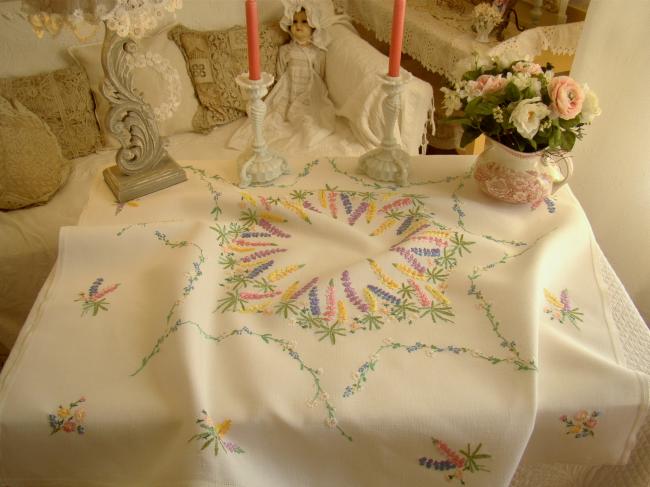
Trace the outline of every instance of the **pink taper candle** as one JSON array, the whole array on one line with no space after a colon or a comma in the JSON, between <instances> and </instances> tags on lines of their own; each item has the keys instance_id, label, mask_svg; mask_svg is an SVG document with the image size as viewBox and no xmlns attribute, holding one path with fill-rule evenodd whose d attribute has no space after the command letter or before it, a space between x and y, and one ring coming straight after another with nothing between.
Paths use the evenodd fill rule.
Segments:
<instances>
[{"instance_id":1,"label":"pink taper candle","mask_svg":"<svg viewBox=\"0 0 650 487\"><path fill-rule=\"evenodd\" d=\"M258 16L256 0L245 0L246 10L247 38L248 50L249 80L259 80L261 77L259 44L258 23Z\"/></svg>"},{"instance_id":2,"label":"pink taper candle","mask_svg":"<svg viewBox=\"0 0 650 487\"><path fill-rule=\"evenodd\" d=\"M389 53L389 64L388 75L392 77L399 77L400 73L400 66L404 27L406 0L394 0L392 27L391 41Z\"/></svg>"}]
</instances>

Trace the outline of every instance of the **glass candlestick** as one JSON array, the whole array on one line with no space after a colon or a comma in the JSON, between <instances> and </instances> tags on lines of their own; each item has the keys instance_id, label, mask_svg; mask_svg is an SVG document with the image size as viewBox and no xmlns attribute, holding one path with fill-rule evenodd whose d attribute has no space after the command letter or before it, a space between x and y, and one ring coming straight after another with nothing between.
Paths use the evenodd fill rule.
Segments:
<instances>
[{"instance_id":1,"label":"glass candlestick","mask_svg":"<svg viewBox=\"0 0 650 487\"><path fill-rule=\"evenodd\" d=\"M285 158L269 149L263 136L263 124L267 110L265 102L261 99L268 93L268 87L274 82L274 77L268 73L262 72L259 80L250 80L247 72L237 76L236 81L246 94L248 99L247 112L251 122L254 136L251 149L245 151L239 159L240 187L244 187L269 184L281 175L289 173L288 163Z\"/></svg>"},{"instance_id":2,"label":"glass candlestick","mask_svg":"<svg viewBox=\"0 0 650 487\"><path fill-rule=\"evenodd\" d=\"M394 182L401 186L408 185L408 173L410 157L400 146L394 136L394 129L401 104L401 93L405 84L412 80L412 74L402 70L399 77L393 77L385 74L380 76L383 83L382 87L386 93L382 106L385 123L383 138L379 147L366 153L359 158L357 171L379 181Z\"/></svg>"}]
</instances>

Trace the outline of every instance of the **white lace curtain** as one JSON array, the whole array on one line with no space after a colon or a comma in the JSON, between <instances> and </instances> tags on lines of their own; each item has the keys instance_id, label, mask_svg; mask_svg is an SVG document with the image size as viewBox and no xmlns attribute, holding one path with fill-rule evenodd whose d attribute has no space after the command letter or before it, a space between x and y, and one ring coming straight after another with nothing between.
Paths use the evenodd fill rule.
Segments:
<instances>
[{"instance_id":1,"label":"white lace curtain","mask_svg":"<svg viewBox=\"0 0 650 487\"><path fill-rule=\"evenodd\" d=\"M182 7L182 0L22 0L22 8L38 37L42 37L46 32L52 35L56 35L64 28L68 28L82 39L94 34L93 27L105 20L108 27L122 37L130 36L136 38L140 38L147 32L155 28L166 15Z\"/></svg>"}]
</instances>

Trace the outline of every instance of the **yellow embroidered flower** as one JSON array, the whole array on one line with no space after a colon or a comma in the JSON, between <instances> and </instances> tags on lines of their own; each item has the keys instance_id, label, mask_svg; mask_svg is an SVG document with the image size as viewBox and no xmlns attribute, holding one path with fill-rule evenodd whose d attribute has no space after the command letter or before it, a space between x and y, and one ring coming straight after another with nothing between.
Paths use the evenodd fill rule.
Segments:
<instances>
[{"instance_id":1,"label":"yellow embroidered flower","mask_svg":"<svg viewBox=\"0 0 650 487\"><path fill-rule=\"evenodd\" d=\"M283 199L281 202L283 206L293 212L299 217L303 220L309 223L311 221L310 220L305 211L301 208L295 204Z\"/></svg>"},{"instance_id":2,"label":"yellow embroidered flower","mask_svg":"<svg viewBox=\"0 0 650 487\"><path fill-rule=\"evenodd\" d=\"M374 217L375 216L377 207L375 202L371 201L370 203L369 201L368 208L366 214L366 223L370 223Z\"/></svg>"},{"instance_id":3,"label":"yellow embroidered flower","mask_svg":"<svg viewBox=\"0 0 650 487\"><path fill-rule=\"evenodd\" d=\"M450 303L449 299L441 292L438 290L427 284L425 287L430 294L440 302L449 305Z\"/></svg>"},{"instance_id":4,"label":"yellow embroidered flower","mask_svg":"<svg viewBox=\"0 0 650 487\"><path fill-rule=\"evenodd\" d=\"M69 408L59 407L57 411L57 416L62 419L63 419L67 418L70 414L70 410Z\"/></svg>"},{"instance_id":5,"label":"yellow embroidered flower","mask_svg":"<svg viewBox=\"0 0 650 487\"><path fill-rule=\"evenodd\" d=\"M74 414L75 420L80 423L84 420L86 413L84 409L78 409Z\"/></svg>"},{"instance_id":6,"label":"yellow embroidered flower","mask_svg":"<svg viewBox=\"0 0 650 487\"><path fill-rule=\"evenodd\" d=\"M289 286L281 296L280 300L283 301L289 301L296 292L298 290L299 282L300 281L296 281L290 286Z\"/></svg>"},{"instance_id":7,"label":"yellow embroidered flower","mask_svg":"<svg viewBox=\"0 0 650 487\"><path fill-rule=\"evenodd\" d=\"M391 218L386 220L377 228L369 235L373 236L377 236L383 233L388 229L393 226L397 223L397 220Z\"/></svg>"},{"instance_id":8,"label":"yellow embroidered flower","mask_svg":"<svg viewBox=\"0 0 650 487\"><path fill-rule=\"evenodd\" d=\"M337 306L338 310L337 319L340 323L344 323L347 319L347 311L343 301L339 300L338 299Z\"/></svg>"},{"instance_id":9,"label":"yellow embroidered flower","mask_svg":"<svg viewBox=\"0 0 650 487\"><path fill-rule=\"evenodd\" d=\"M254 207L257 206L257 203L254 197L248 193L246 192L242 192L242 199L243 199L249 203L250 205Z\"/></svg>"},{"instance_id":10,"label":"yellow embroidered flower","mask_svg":"<svg viewBox=\"0 0 650 487\"><path fill-rule=\"evenodd\" d=\"M423 274L416 271L410 267L404 264L400 263L393 263L393 266L398 270L407 276L417 280L426 281L426 276Z\"/></svg>"},{"instance_id":11,"label":"yellow embroidered flower","mask_svg":"<svg viewBox=\"0 0 650 487\"><path fill-rule=\"evenodd\" d=\"M319 198L322 208L327 208L327 198L326 191L324 190L320 190L319 193Z\"/></svg>"},{"instance_id":12,"label":"yellow embroidered flower","mask_svg":"<svg viewBox=\"0 0 650 487\"><path fill-rule=\"evenodd\" d=\"M275 282L284 278L303 267L305 265L291 265L281 269L277 270L271 273L268 278L270 282Z\"/></svg>"},{"instance_id":13,"label":"yellow embroidered flower","mask_svg":"<svg viewBox=\"0 0 650 487\"><path fill-rule=\"evenodd\" d=\"M375 312L377 308L377 300L375 296L366 288L365 287L363 292L365 300L368 305L371 312Z\"/></svg>"},{"instance_id":14,"label":"yellow embroidered flower","mask_svg":"<svg viewBox=\"0 0 650 487\"><path fill-rule=\"evenodd\" d=\"M545 297L549 303L550 304L559 309L563 309L564 307L560 300L550 291L548 289L544 289L544 293Z\"/></svg>"},{"instance_id":15,"label":"yellow embroidered flower","mask_svg":"<svg viewBox=\"0 0 650 487\"><path fill-rule=\"evenodd\" d=\"M221 437L225 435L229 430L231 426L232 421L230 419L226 419L226 420L219 424L217 430L218 435Z\"/></svg>"},{"instance_id":16,"label":"yellow embroidered flower","mask_svg":"<svg viewBox=\"0 0 650 487\"><path fill-rule=\"evenodd\" d=\"M261 212L260 217L270 222L283 223L287 222L288 221L284 218L280 216L270 212Z\"/></svg>"},{"instance_id":17,"label":"yellow embroidered flower","mask_svg":"<svg viewBox=\"0 0 650 487\"><path fill-rule=\"evenodd\" d=\"M391 289L398 289L399 287L397 283L385 273L373 259L368 259L369 263L370 263L371 267L379 279L387 286Z\"/></svg>"}]
</instances>

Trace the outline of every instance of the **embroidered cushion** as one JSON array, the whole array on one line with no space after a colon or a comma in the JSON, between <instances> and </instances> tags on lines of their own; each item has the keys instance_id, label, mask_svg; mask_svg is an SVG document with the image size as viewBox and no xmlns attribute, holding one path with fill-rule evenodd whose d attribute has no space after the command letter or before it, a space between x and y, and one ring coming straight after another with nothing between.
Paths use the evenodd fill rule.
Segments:
<instances>
[{"instance_id":1,"label":"embroidered cushion","mask_svg":"<svg viewBox=\"0 0 650 487\"><path fill-rule=\"evenodd\" d=\"M247 43L246 27L237 26L221 31L194 31L180 25L169 31L169 37L174 40L183 53L199 104L193 119L193 126L196 131L207 132L216 126L228 123L245 115L246 111L246 101L234 78L248 70ZM260 26L260 54L262 70L275 76L277 55L280 46L288 42L288 36L277 24Z\"/></svg>"},{"instance_id":2,"label":"embroidered cushion","mask_svg":"<svg viewBox=\"0 0 650 487\"><path fill-rule=\"evenodd\" d=\"M47 123L59 142L62 153L67 158L75 158L95 152L101 145L100 132L94 112L94 104L87 77L81 68L74 66L39 75L0 79L0 95L10 99L15 98L26 107Z\"/></svg>"},{"instance_id":3,"label":"embroidered cushion","mask_svg":"<svg viewBox=\"0 0 650 487\"><path fill-rule=\"evenodd\" d=\"M16 100L10 101L0 96L0 209L15 209L47 201L66 181L70 171L70 162L62 156L61 148L53 132L46 123Z\"/></svg>"},{"instance_id":4,"label":"embroidered cushion","mask_svg":"<svg viewBox=\"0 0 650 487\"><path fill-rule=\"evenodd\" d=\"M163 116L157 122L161 137L192 131L192 118L197 109L198 105L192 84L187 74L184 58L177 46L167 36L170 26L139 40L138 45L136 65L133 72L133 83L136 90L143 93L143 98L154 110L160 110ZM96 102L95 111L105 145L109 147L120 147L119 141L113 137L107 129L105 120L110 106L100 89L104 79L104 73L101 63L101 53L102 43L71 46L68 50L69 54L83 67L90 81L91 90Z\"/></svg>"}]
</instances>

